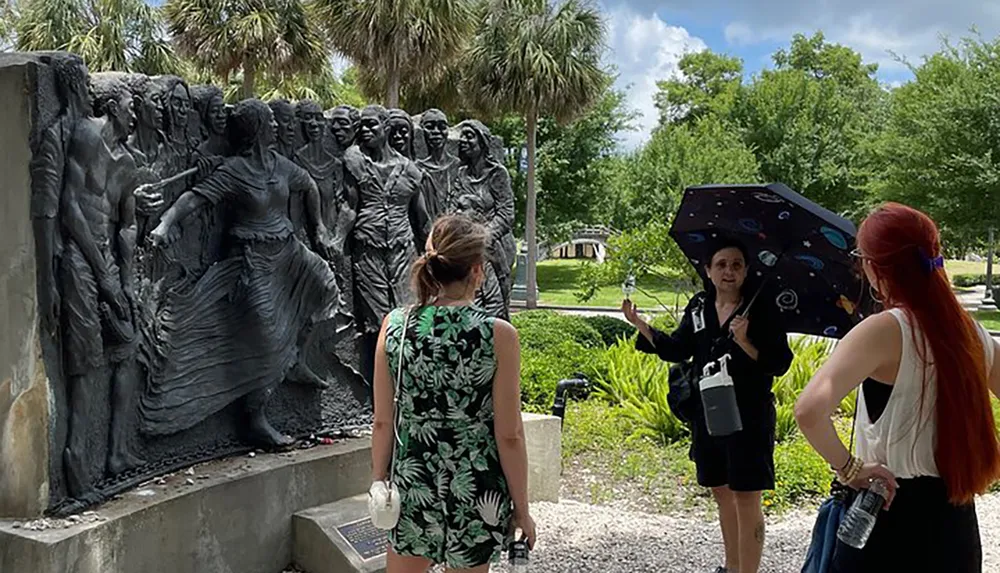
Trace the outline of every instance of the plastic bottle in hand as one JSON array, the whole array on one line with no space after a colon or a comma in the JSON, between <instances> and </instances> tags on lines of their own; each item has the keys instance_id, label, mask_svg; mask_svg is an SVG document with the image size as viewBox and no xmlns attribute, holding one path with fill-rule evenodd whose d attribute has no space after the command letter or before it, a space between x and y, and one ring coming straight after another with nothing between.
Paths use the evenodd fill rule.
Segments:
<instances>
[{"instance_id":1,"label":"plastic bottle in hand","mask_svg":"<svg viewBox=\"0 0 1000 573\"><path fill-rule=\"evenodd\" d=\"M634 293L636 289L636 280L634 275L629 274L625 280L622 285L622 291L625 299L629 300Z\"/></svg>"},{"instance_id":2,"label":"plastic bottle in hand","mask_svg":"<svg viewBox=\"0 0 1000 573\"><path fill-rule=\"evenodd\" d=\"M509 555L510 571L513 573L528 573L529 549L527 541L520 529L515 531L515 540L509 545Z\"/></svg>"},{"instance_id":3,"label":"plastic bottle in hand","mask_svg":"<svg viewBox=\"0 0 1000 573\"><path fill-rule=\"evenodd\" d=\"M837 533L838 539L850 547L860 549L864 547L874 527L878 514L884 506L888 496L888 489L884 481L877 479L872 481L869 488L861 491L843 518Z\"/></svg>"}]
</instances>

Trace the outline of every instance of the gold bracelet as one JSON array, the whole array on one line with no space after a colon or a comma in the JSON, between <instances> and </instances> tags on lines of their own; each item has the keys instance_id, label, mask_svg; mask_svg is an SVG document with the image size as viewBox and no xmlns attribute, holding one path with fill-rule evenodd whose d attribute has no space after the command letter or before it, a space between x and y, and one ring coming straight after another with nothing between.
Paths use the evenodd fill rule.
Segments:
<instances>
[{"instance_id":1,"label":"gold bracelet","mask_svg":"<svg viewBox=\"0 0 1000 573\"><path fill-rule=\"evenodd\" d=\"M863 462L858 458L852 455L851 459L844 470L837 473L837 480L846 485L853 481L858 475L863 467Z\"/></svg>"}]
</instances>

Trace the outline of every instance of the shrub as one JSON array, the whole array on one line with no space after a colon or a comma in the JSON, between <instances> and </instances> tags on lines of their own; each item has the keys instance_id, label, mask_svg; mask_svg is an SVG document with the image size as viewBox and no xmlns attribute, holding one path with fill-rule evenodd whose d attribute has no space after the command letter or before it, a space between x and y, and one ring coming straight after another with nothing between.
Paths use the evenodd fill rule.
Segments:
<instances>
[{"instance_id":1,"label":"shrub","mask_svg":"<svg viewBox=\"0 0 1000 573\"><path fill-rule=\"evenodd\" d=\"M623 340L608 349L605 355L606 372L596 380L598 394L614 404L619 405L635 417L643 426L641 433L649 436L661 443L666 444L676 441L688 434L687 427L670 411L667 399L669 390L668 377L668 365L655 356L641 353L635 350L630 340Z\"/></svg>"},{"instance_id":2,"label":"shrub","mask_svg":"<svg viewBox=\"0 0 1000 573\"><path fill-rule=\"evenodd\" d=\"M522 348L544 349L566 340L572 340L587 348L602 348L604 343L600 333L580 316L560 314L554 311L540 310L519 312L513 315L512 322L519 332Z\"/></svg>"},{"instance_id":3,"label":"shrub","mask_svg":"<svg viewBox=\"0 0 1000 573\"><path fill-rule=\"evenodd\" d=\"M985 274L957 274L952 277L952 284L957 287L964 288L968 288L985 285L986 283L986 278Z\"/></svg>"},{"instance_id":4,"label":"shrub","mask_svg":"<svg viewBox=\"0 0 1000 573\"><path fill-rule=\"evenodd\" d=\"M518 328L521 344L521 381L523 406L529 412L548 412L553 405L556 386L560 380L572 377L580 372L590 379L596 379L603 370L604 343L599 332L580 317L560 314L550 311L526 311L515 314L511 322Z\"/></svg>"},{"instance_id":5,"label":"shrub","mask_svg":"<svg viewBox=\"0 0 1000 573\"><path fill-rule=\"evenodd\" d=\"M669 333L678 327L678 320L670 313L661 313L654 316L649 322L651 326L663 332Z\"/></svg>"},{"instance_id":6,"label":"shrub","mask_svg":"<svg viewBox=\"0 0 1000 573\"><path fill-rule=\"evenodd\" d=\"M582 374L592 381L600 378L604 369L603 359L604 349L587 348L571 340L564 340L542 349L522 346L521 357L521 379L522 403L527 411L539 413L548 412L553 405L556 386L560 380L574 377L578 373Z\"/></svg>"},{"instance_id":7,"label":"shrub","mask_svg":"<svg viewBox=\"0 0 1000 573\"><path fill-rule=\"evenodd\" d=\"M598 331L605 345L610 347L614 345L621 339L626 339L630 338L636 334L637 330L634 326L623 320L615 317L604 315L595 315L582 318L585 322Z\"/></svg>"},{"instance_id":8,"label":"shrub","mask_svg":"<svg viewBox=\"0 0 1000 573\"><path fill-rule=\"evenodd\" d=\"M765 491L763 495L765 507L770 510L785 510L802 503L828 494L832 477L827 463L813 449L803 437L797 436L776 445L774 457L775 461L776 488L772 491Z\"/></svg>"},{"instance_id":9,"label":"shrub","mask_svg":"<svg viewBox=\"0 0 1000 573\"><path fill-rule=\"evenodd\" d=\"M778 404L793 404L818 369L828 357L832 348L832 343L825 339L810 337L796 337L789 340L789 344L794 356L792 363L787 373L775 382L773 390Z\"/></svg>"}]
</instances>

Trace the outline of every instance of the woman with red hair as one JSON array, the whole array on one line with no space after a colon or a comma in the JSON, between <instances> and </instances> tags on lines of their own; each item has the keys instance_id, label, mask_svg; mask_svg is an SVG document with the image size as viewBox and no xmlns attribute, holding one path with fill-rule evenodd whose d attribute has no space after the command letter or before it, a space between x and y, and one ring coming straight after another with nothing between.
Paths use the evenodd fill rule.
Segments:
<instances>
[{"instance_id":1,"label":"woman with red hair","mask_svg":"<svg viewBox=\"0 0 1000 573\"><path fill-rule=\"evenodd\" d=\"M889 203L873 212L859 228L857 256L875 295L888 310L865 319L844 338L801 395L796 406L796 417L803 434L837 473L838 480L857 489L868 487L874 478L887 482L889 498L864 549L856 550L838 541L833 560L832 572L915 571L981 572L982 554L974 497L1000 478L1000 449L988 392L1000 395L1000 367L996 366L997 343L961 307L945 274L938 229L931 219L916 209ZM857 458L841 442L830 417L838 406L861 383L855 423Z\"/></svg>"}]
</instances>

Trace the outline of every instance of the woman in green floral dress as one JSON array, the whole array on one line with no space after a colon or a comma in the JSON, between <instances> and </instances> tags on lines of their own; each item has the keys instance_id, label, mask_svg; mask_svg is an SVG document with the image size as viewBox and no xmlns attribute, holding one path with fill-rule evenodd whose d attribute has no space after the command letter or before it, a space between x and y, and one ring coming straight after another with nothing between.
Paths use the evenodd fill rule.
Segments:
<instances>
[{"instance_id":1,"label":"woman in green floral dress","mask_svg":"<svg viewBox=\"0 0 1000 573\"><path fill-rule=\"evenodd\" d=\"M486 572L509 542L516 526L533 545L536 531L527 506L527 460L520 409L519 346L516 330L508 322L492 318L472 302L483 278L487 239L486 229L465 216L453 215L438 219L428 239L426 253L413 265L413 284L419 303L416 307L394 311L386 318L378 342L375 372L375 420L373 434L373 481L388 480L391 461L401 500L399 525L390 533L387 573L423 573L435 564L443 564L451 571ZM403 362L398 397L395 390L401 346ZM398 440L394 441L394 407L398 406Z\"/></svg>"}]
</instances>

